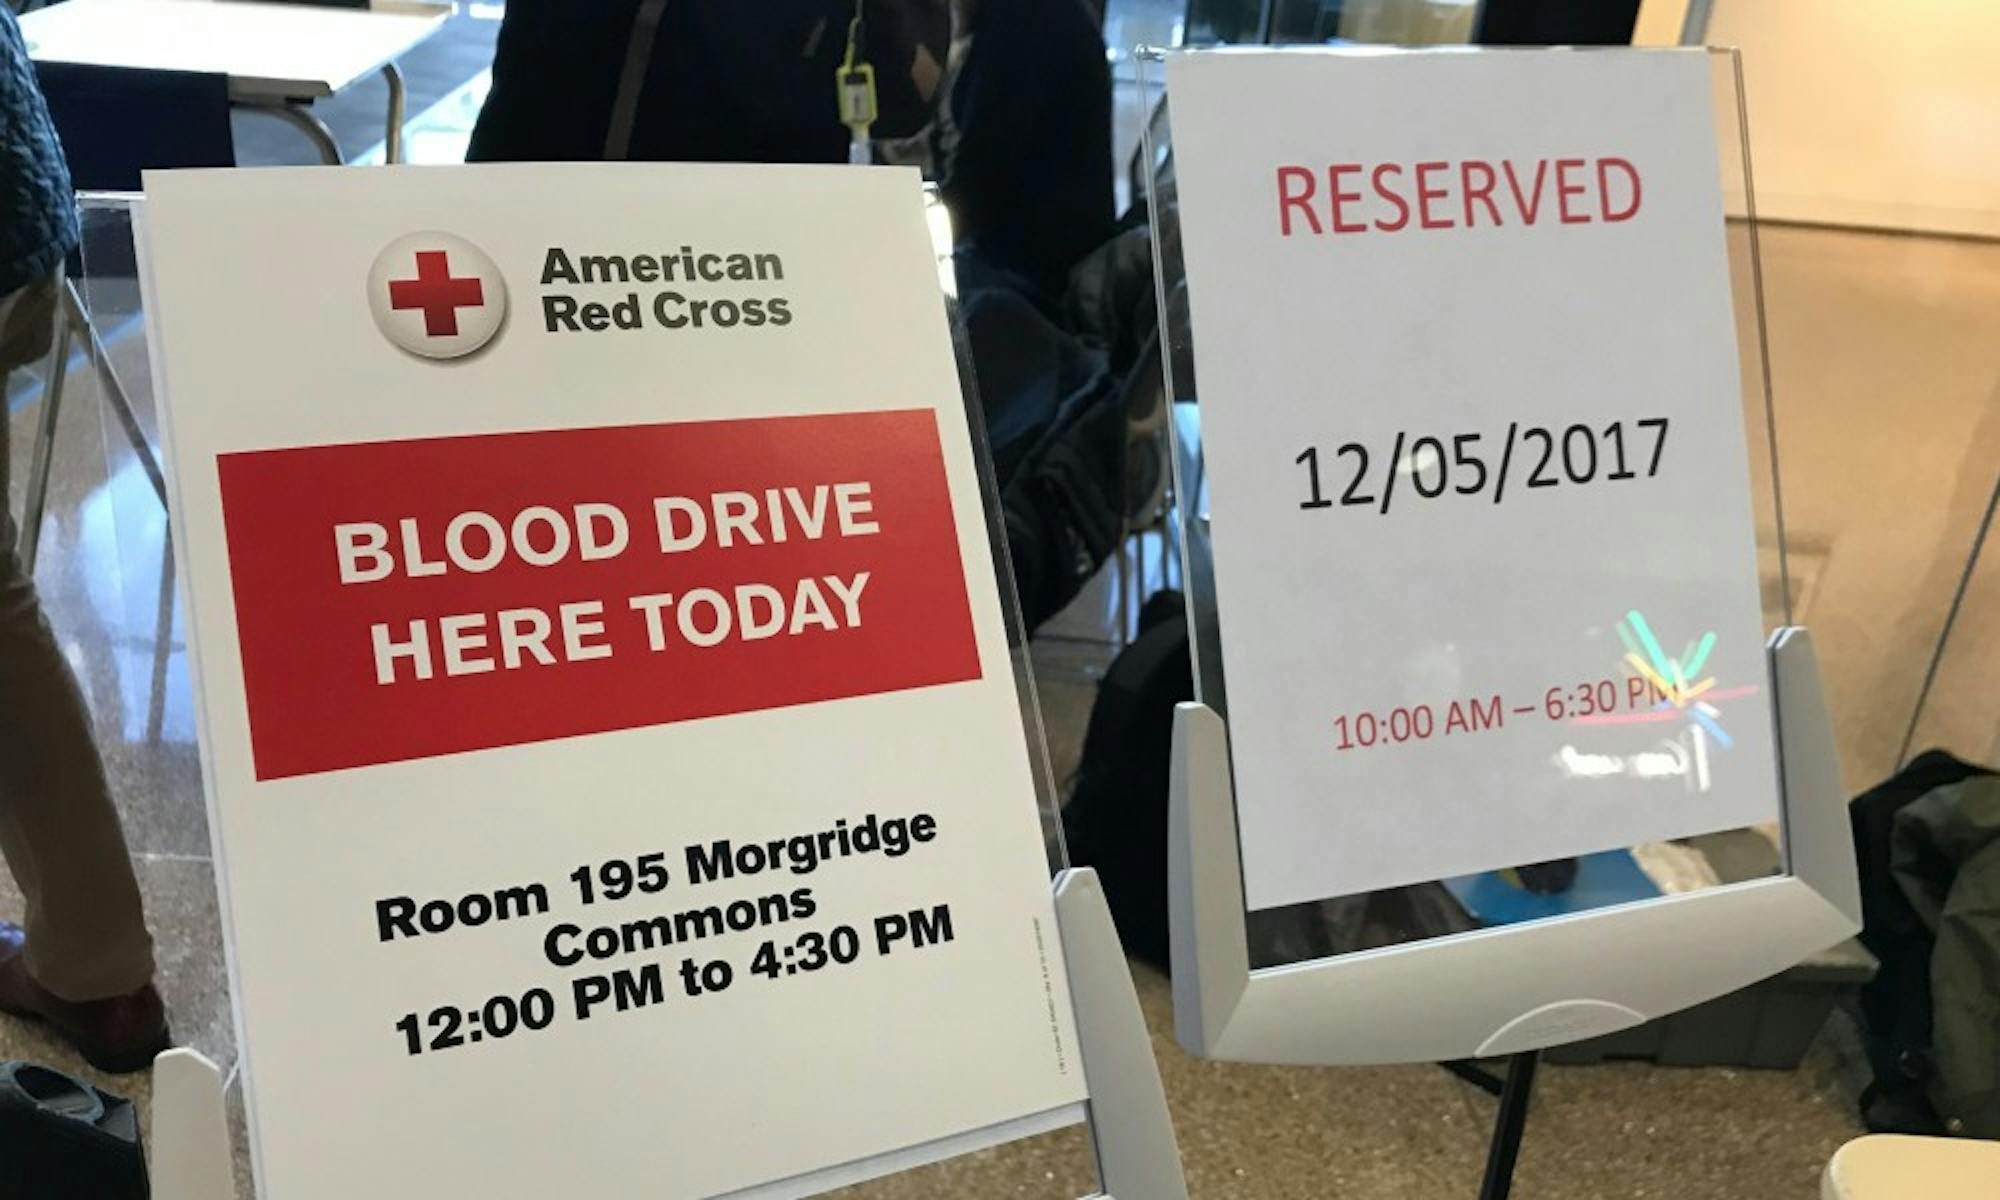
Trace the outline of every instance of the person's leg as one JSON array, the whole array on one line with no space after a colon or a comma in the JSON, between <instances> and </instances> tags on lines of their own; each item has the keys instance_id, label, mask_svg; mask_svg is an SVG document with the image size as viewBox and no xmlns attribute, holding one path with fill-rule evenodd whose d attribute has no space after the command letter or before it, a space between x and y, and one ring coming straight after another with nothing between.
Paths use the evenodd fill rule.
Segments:
<instances>
[{"instance_id":1,"label":"person's leg","mask_svg":"<svg viewBox=\"0 0 2000 1200\"><path fill-rule=\"evenodd\" d=\"M20 960L32 982L54 999L72 1005L128 995L148 988L153 972L152 948L131 863L92 735L87 707L15 553L18 532L4 503L0 503L0 850L26 898L27 944ZM0 300L0 376L34 361L47 346L61 283L53 277ZM6 421L0 418L0 498L6 497L9 461Z\"/></svg>"}]
</instances>

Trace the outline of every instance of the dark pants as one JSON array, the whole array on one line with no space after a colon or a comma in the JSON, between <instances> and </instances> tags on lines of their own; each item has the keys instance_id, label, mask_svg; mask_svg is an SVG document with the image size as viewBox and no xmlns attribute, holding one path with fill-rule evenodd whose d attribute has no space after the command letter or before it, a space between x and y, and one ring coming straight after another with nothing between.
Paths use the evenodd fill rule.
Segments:
<instances>
[{"instance_id":1,"label":"dark pants","mask_svg":"<svg viewBox=\"0 0 2000 1200\"><path fill-rule=\"evenodd\" d=\"M4 502L8 488L8 422L0 409L0 852L26 898L27 971L44 989L67 1001L85 1001L129 993L150 982L154 968L151 939L145 927L140 896L81 692L43 614L31 579L23 572L15 552L18 532ZM0 379L47 354L62 284L53 276L0 299Z\"/></svg>"}]
</instances>

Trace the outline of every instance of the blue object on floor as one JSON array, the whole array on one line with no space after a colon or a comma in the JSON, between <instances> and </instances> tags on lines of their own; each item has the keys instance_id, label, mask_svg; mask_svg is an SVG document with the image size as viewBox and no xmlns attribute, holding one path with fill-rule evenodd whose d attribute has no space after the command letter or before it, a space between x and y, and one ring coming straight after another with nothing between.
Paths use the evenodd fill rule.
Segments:
<instances>
[{"instance_id":1,"label":"blue object on floor","mask_svg":"<svg viewBox=\"0 0 2000 1200\"><path fill-rule=\"evenodd\" d=\"M1576 879L1566 891L1546 895L1533 893L1503 878L1499 872L1490 871L1441 881L1471 916L1486 925L1505 925L1580 912L1657 897L1662 893L1626 849L1590 854L1579 859Z\"/></svg>"}]
</instances>

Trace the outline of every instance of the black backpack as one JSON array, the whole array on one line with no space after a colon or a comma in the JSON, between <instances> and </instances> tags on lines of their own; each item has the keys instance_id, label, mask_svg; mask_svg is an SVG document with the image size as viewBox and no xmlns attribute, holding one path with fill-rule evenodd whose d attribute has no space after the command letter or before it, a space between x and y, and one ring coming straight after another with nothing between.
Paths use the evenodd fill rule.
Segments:
<instances>
[{"instance_id":1,"label":"black backpack","mask_svg":"<svg viewBox=\"0 0 2000 1200\"><path fill-rule=\"evenodd\" d=\"M1850 809L1864 922L1860 940L1881 963L1877 975L1861 989L1860 1004L1864 1042L1874 1078L1861 1097L1861 1116L1871 1131L1936 1135L1947 1132L1927 1093L1937 1073L1932 965L1936 936L1909 900L1892 871L1892 838L1896 817L1903 808L1936 789L1992 772L1937 749L1920 755L1892 777L1854 799Z\"/></svg>"},{"instance_id":2,"label":"black backpack","mask_svg":"<svg viewBox=\"0 0 2000 1200\"><path fill-rule=\"evenodd\" d=\"M1170 958L1167 912L1167 802L1174 707L1193 696L1193 681L1183 597L1169 590L1152 596L1141 611L1139 636L1115 658L1102 681L1087 726L1082 757L1064 813L1064 827L1072 863L1097 869L1115 922L1128 952L1164 970Z\"/></svg>"},{"instance_id":3,"label":"black backpack","mask_svg":"<svg viewBox=\"0 0 2000 1200\"><path fill-rule=\"evenodd\" d=\"M1031 630L1065 607L1114 549L1123 532L1123 491L1127 419L1120 385L1107 368L1107 355L1057 324L1022 287L1010 286L1004 274L973 270L961 280L961 312L1004 515L1009 553L1026 622Z\"/></svg>"},{"instance_id":4,"label":"black backpack","mask_svg":"<svg viewBox=\"0 0 2000 1200\"><path fill-rule=\"evenodd\" d=\"M53 1069L23 1062L0 1063L0 1200L147 1200L149 1186L133 1104Z\"/></svg>"}]
</instances>

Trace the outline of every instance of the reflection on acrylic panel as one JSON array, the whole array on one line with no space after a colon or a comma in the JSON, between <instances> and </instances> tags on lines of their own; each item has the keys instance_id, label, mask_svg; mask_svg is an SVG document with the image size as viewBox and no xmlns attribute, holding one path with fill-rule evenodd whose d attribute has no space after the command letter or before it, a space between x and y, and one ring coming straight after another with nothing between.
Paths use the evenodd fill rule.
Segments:
<instances>
[{"instance_id":1,"label":"reflection on acrylic panel","mask_svg":"<svg viewBox=\"0 0 2000 1200\"><path fill-rule=\"evenodd\" d=\"M74 561L47 565L87 599L88 617L69 604L62 607L67 632L93 629L103 654L81 647L79 657L89 665L80 673L94 684L114 688L116 699L100 695L92 706L102 719L115 712L121 738L128 744L168 742L192 745L195 737L191 692L165 519L143 470L129 458L83 498L76 513L77 538L64 548Z\"/></svg>"}]
</instances>

